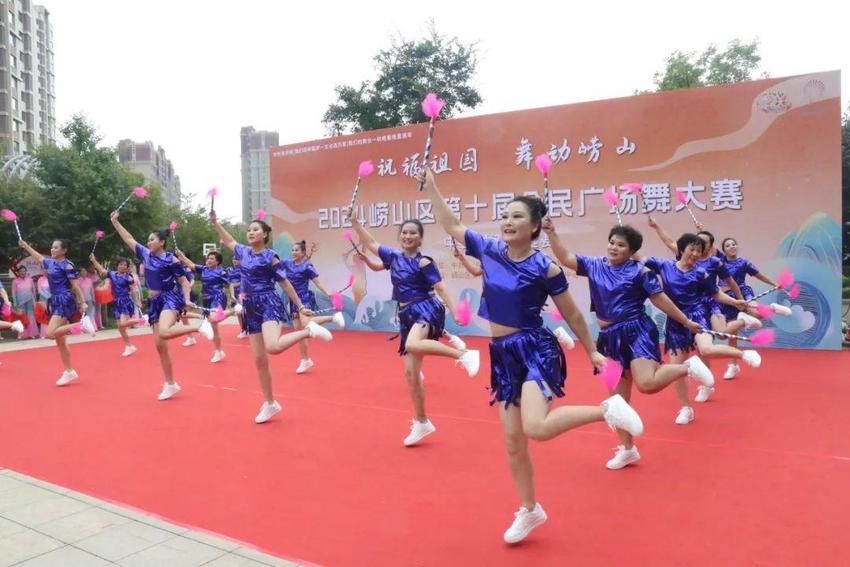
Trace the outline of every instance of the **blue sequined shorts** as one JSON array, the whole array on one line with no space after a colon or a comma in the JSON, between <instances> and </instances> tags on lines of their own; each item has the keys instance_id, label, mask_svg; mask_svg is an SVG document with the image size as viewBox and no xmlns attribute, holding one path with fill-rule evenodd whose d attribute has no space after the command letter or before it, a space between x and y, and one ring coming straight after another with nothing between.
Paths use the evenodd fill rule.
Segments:
<instances>
[{"instance_id":1,"label":"blue sequined shorts","mask_svg":"<svg viewBox=\"0 0 850 567\"><path fill-rule=\"evenodd\" d=\"M565 355L555 336L548 328L541 327L536 329L522 330L505 336L494 338L489 347L491 362L491 389L493 396L490 403L504 402L506 409L510 404L519 405L523 383L534 380L546 398L552 400L553 396L560 397L564 395L563 388L566 377L567 367Z\"/></svg>"},{"instance_id":2,"label":"blue sequined shorts","mask_svg":"<svg viewBox=\"0 0 850 567\"><path fill-rule=\"evenodd\" d=\"M675 353L680 352L687 353L695 348L694 335L690 330L668 316L666 323L664 353L670 352ZM709 329L711 328L708 318L708 313L704 306L687 311L683 309L683 313L690 319L698 323L704 328Z\"/></svg>"},{"instance_id":3,"label":"blue sequined shorts","mask_svg":"<svg viewBox=\"0 0 850 567\"><path fill-rule=\"evenodd\" d=\"M304 296L299 296L303 306L313 311L317 310L317 305L315 295L311 290L309 293ZM294 318L298 316L299 312L298 306L293 302L289 300L288 311L289 315Z\"/></svg>"},{"instance_id":4,"label":"blue sequined shorts","mask_svg":"<svg viewBox=\"0 0 850 567\"><path fill-rule=\"evenodd\" d=\"M132 299L129 295L124 297L119 296L115 297L112 306L113 317L117 320L121 319L122 314L132 318L136 312L136 308Z\"/></svg>"},{"instance_id":5,"label":"blue sequined shorts","mask_svg":"<svg viewBox=\"0 0 850 567\"><path fill-rule=\"evenodd\" d=\"M270 291L251 294L243 299L243 319L245 324L245 328L249 334L257 334L262 332L262 327L263 323L269 321L284 322L288 321L284 304L280 297L273 291Z\"/></svg>"},{"instance_id":6,"label":"blue sequined shorts","mask_svg":"<svg viewBox=\"0 0 850 567\"><path fill-rule=\"evenodd\" d=\"M445 324L445 306L435 298L432 297L410 303L401 308L398 314L401 339L398 352L401 356L407 354L406 347L406 340L413 326L421 324L428 325L428 339L437 340L442 336Z\"/></svg>"},{"instance_id":7,"label":"blue sequined shorts","mask_svg":"<svg viewBox=\"0 0 850 567\"><path fill-rule=\"evenodd\" d=\"M52 295L48 300L48 313L50 317L62 317L69 320L79 311L74 294L70 292L66 292Z\"/></svg>"},{"instance_id":8,"label":"blue sequined shorts","mask_svg":"<svg viewBox=\"0 0 850 567\"><path fill-rule=\"evenodd\" d=\"M737 319L738 315L741 311L732 305L721 304L721 308L727 322ZM740 288L743 298L749 301L755 296L753 289L749 286L743 284ZM725 293L734 299L738 299L732 290L727 290Z\"/></svg>"},{"instance_id":9,"label":"blue sequined shorts","mask_svg":"<svg viewBox=\"0 0 850 567\"><path fill-rule=\"evenodd\" d=\"M629 370L632 360L643 358L660 363L661 359L659 344L659 333L656 326L648 315L644 314L636 318L617 322L599 331L596 345L599 353L619 362L625 371Z\"/></svg>"},{"instance_id":10,"label":"blue sequined shorts","mask_svg":"<svg viewBox=\"0 0 850 567\"><path fill-rule=\"evenodd\" d=\"M162 311L167 310L175 311L178 315L185 310L185 302L182 290L175 288L168 291L160 292L157 296L149 298L148 313L149 324L153 325L159 321Z\"/></svg>"}]
</instances>

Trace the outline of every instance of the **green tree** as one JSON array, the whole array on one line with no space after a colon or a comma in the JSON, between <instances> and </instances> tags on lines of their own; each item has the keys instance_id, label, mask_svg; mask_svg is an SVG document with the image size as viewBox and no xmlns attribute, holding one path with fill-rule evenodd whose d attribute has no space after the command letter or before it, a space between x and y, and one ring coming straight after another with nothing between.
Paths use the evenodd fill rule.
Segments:
<instances>
[{"instance_id":1,"label":"green tree","mask_svg":"<svg viewBox=\"0 0 850 567\"><path fill-rule=\"evenodd\" d=\"M674 51L666 58L664 70L654 74L655 91L637 91L640 94L733 83L754 79L753 74L758 68L762 58L758 53L759 41L755 39L749 43L743 43L736 38L730 42L724 51L719 51L715 45L710 45L699 55L695 52Z\"/></svg>"},{"instance_id":2,"label":"green tree","mask_svg":"<svg viewBox=\"0 0 850 567\"><path fill-rule=\"evenodd\" d=\"M436 92L445 103L441 116L446 118L464 110L474 108L482 102L481 94L470 84L478 63L476 44L463 44L457 37L447 38L439 34L431 21L427 36L418 40L396 39L390 49L380 51L374 58L378 74L376 80L362 82L359 87L343 85L336 88L337 101L329 106L322 121L331 135L393 127L427 120L421 109L421 101L428 92Z\"/></svg>"}]
</instances>

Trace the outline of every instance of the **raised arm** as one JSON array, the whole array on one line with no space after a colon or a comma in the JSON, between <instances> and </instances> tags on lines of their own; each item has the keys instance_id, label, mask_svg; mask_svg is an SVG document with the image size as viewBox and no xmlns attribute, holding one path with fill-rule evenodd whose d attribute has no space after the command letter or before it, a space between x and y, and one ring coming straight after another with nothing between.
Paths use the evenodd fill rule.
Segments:
<instances>
[{"instance_id":1,"label":"raised arm","mask_svg":"<svg viewBox=\"0 0 850 567\"><path fill-rule=\"evenodd\" d=\"M180 248L176 249L174 254L178 258L185 268L193 272L196 271L194 262L187 258Z\"/></svg>"},{"instance_id":2,"label":"raised arm","mask_svg":"<svg viewBox=\"0 0 850 567\"><path fill-rule=\"evenodd\" d=\"M44 261L44 256L39 253L34 249L25 241L19 239L19 246L37 261L41 266Z\"/></svg>"},{"instance_id":3,"label":"raised arm","mask_svg":"<svg viewBox=\"0 0 850 567\"><path fill-rule=\"evenodd\" d=\"M678 251L675 240L657 223L650 214L648 217L649 226L655 230L662 242L674 255L678 253Z\"/></svg>"},{"instance_id":4,"label":"raised arm","mask_svg":"<svg viewBox=\"0 0 850 567\"><path fill-rule=\"evenodd\" d=\"M137 242L133 237L123 226L119 220L119 212L113 211L110 216L110 219L116 231L127 246L135 255L136 251Z\"/></svg>"},{"instance_id":5,"label":"raised arm","mask_svg":"<svg viewBox=\"0 0 850 567\"><path fill-rule=\"evenodd\" d=\"M478 266L474 265L457 247L453 247L453 255L473 277L479 277L483 274L483 270Z\"/></svg>"},{"instance_id":6,"label":"raised arm","mask_svg":"<svg viewBox=\"0 0 850 567\"><path fill-rule=\"evenodd\" d=\"M219 236L224 246L228 247L232 251L236 249L237 242L227 230L222 227L217 219L217 216L214 210L211 210L209 214L209 218L212 224Z\"/></svg>"},{"instance_id":7,"label":"raised arm","mask_svg":"<svg viewBox=\"0 0 850 567\"><path fill-rule=\"evenodd\" d=\"M430 169L426 167L425 170L417 174L416 179L419 183L424 183L424 187L431 198L433 210L437 221L451 237L460 242L464 242L467 229L454 214L437 188L433 174Z\"/></svg>"},{"instance_id":8,"label":"raised arm","mask_svg":"<svg viewBox=\"0 0 850 567\"><path fill-rule=\"evenodd\" d=\"M89 259L92 263L92 265L95 269L101 278L106 278L108 274L107 270L100 264L93 253L89 255Z\"/></svg>"},{"instance_id":9,"label":"raised arm","mask_svg":"<svg viewBox=\"0 0 850 567\"><path fill-rule=\"evenodd\" d=\"M361 225L359 221L355 217L355 209L347 207L343 209L343 215L348 218L357 234L361 244L363 246L377 256L380 245L366 228Z\"/></svg>"},{"instance_id":10,"label":"raised arm","mask_svg":"<svg viewBox=\"0 0 850 567\"><path fill-rule=\"evenodd\" d=\"M552 251L560 264L574 271L577 271L577 258L575 254L568 249L561 240L555 229L553 224L550 218L546 217L543 221L542 226L548 237Z\"/></svg>"},{"instance_id":11,"label":"raised arm","mask_svg":"<svg viewBox=\"0 0 850 567\"><path fill-rule=\"evenodd\" d=\"M368 256L359 252L357 252L358 257L363 260L363 261L371 270L376 272L386 270L382 262L374 260Z\"/></svg>"}]
</instances>

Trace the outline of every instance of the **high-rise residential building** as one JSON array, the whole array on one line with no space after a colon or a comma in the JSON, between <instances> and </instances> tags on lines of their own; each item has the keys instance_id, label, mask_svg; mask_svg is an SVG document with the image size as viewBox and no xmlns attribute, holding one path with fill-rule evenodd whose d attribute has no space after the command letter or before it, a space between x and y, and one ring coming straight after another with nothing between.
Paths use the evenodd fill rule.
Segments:
<instances>
[{"instance_id":1,"label":"high-rise residential building","mask_svg":"<svg viewBox=\"0 0 850 567\"><path fill-rule=\"evenodd\" d=\"M242 185L242 212L243 222L247 223L251 221L256 210L268 208L270 193L270 171L269 148L277 146L279 137L278 132L272 131L257 131L251 126L241 127L241 163Z\"/></svg>"},{"instance_id":2,"label":"high-rise residential building","mask_svg":"<svg viewBox=\"0 0 850 567\"><path fill-rule=\"evenodd\" d=\"M175 174L173 164L167 157L162 147L154 147L153 142L149 141L139 143L126 139L120 141L118 147L118 157L121 164L131 170L142 174L147 182L155 182L163 188L163 196L168 204L179 207L181 199L180 178Z\"/></svg>"},{"instance_id":3,"label":"high-rise residential building","mask_svg":"<svg viewBox=\"0 0 850 567\"><path fill-rule=\"evenodd\" d=\"M53 57L53 35L48 12L44 7L32 4L31 0L0 0L0 154L10 156L23 154L44 143L56 143L55 99Z\"/></svg>"}]
</instances>

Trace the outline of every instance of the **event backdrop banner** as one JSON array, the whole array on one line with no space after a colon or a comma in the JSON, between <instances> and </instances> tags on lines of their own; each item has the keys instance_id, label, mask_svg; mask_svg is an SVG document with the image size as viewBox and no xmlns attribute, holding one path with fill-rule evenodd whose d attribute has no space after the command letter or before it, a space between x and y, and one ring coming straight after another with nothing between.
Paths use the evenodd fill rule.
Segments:
<instances>
[{"instance_id":1,"label":"event backdrop banner","mask_svg":"<svg viewBox=\"0 0 850 567\"><path fill-rule=\"evenodd\" d=\"M793 272L801 290L796 300L783 291L773 292L763 300L790 305L793 316L772 318L766 325L775 328L779 348L840 349L841 263L840 76L837 71L442 121L437 123L430 164L442 194L469 229L497 236L500 212L515 194L543 193L542 175L535 169L534 157L546 152L553 162L549 185L550 218L571 250L584 255L605 255L608 231L616 222L615 210L604 199L603 190L626 183L643 183L643 199L621 190L619 210L624 221L644 234L644 255L671 256L648 224L648 213L674 237L696 230L688 210L677 200L677 191L683 191L694 217L720 240L731 235L739 241L739 253L773 279L786 267ZM422 165L427 123L271 148L271 194L269 212L280 257L290 257L292 242L303 240L319 244L312 260L327 289L344 287L353 271L355 285L345 293L345 313L351 329L388 332L398 329L388 272L372 272L358 260L345 236L350 227L340 212L349 202L361 160L372 160L376 171L361 182L356 208L357 215L381 244L398 247L397 234L403 219L417 218L425 225L423 253L434 258L453 297L467 297L476 312L482 283L467 273L452 253L452 243L434 220L432 203L411 178ZM595 334L598 328L590 312L586 279L568 273L572 293ZM449 316L447 330L474 335L488 334L487 322L477 316L463 329ZM660 327L666 317L648 304L653 318ZM551 254L544 234L537 244L543 253ZM768 287L752 277L749 282L758 293ZM547 325L565 324L547 315ZM320 306L329 307L329 299L321 297Z\"/></svg>"}]
</instances>

